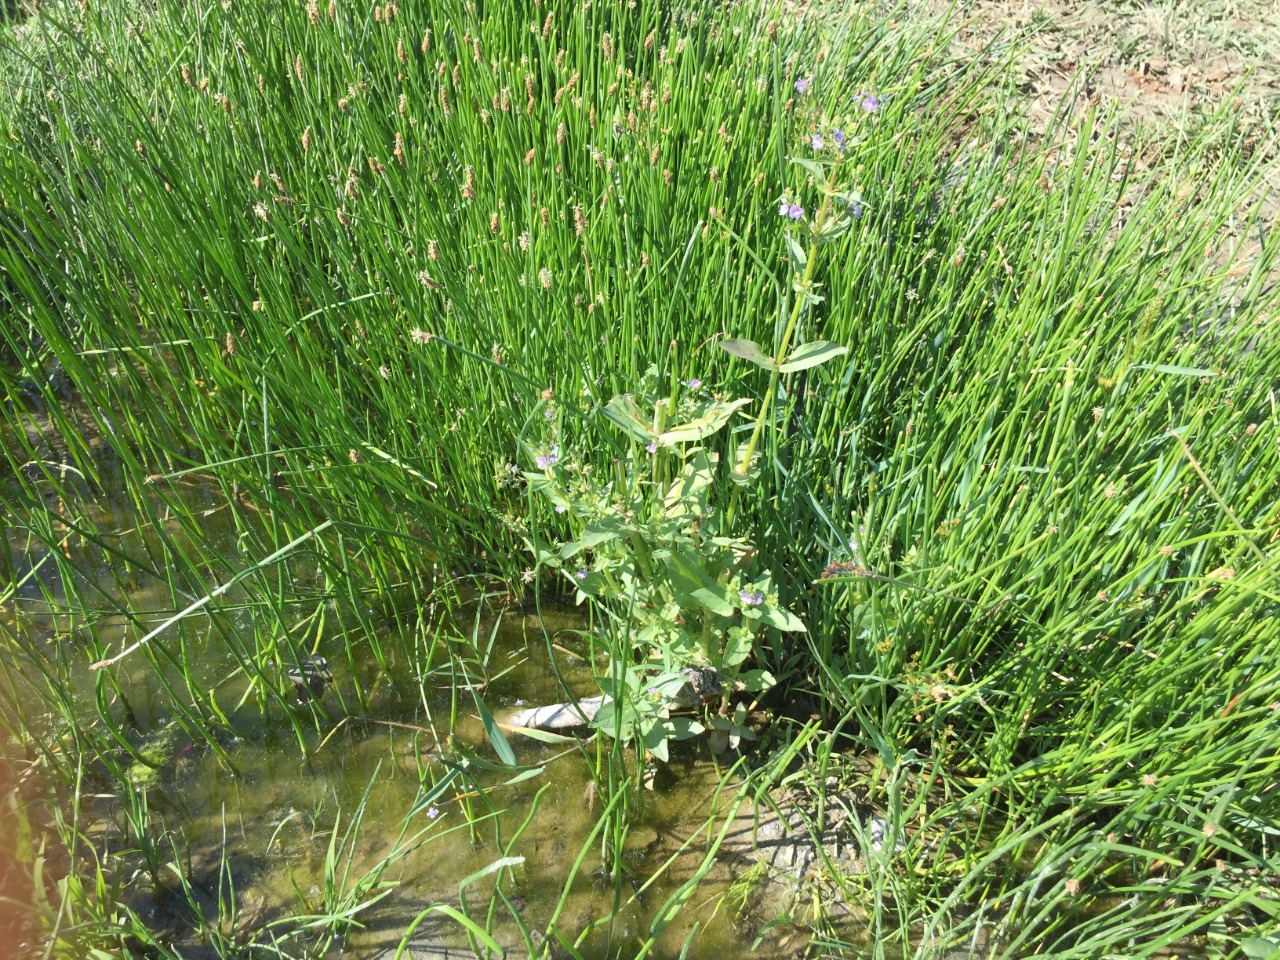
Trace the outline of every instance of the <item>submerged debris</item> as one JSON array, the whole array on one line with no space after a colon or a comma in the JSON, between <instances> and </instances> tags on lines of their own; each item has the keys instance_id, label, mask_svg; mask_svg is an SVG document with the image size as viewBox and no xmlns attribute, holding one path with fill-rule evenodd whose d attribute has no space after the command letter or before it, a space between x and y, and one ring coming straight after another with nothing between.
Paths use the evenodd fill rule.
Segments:
<instances>
[{"instance_id":1,"label":"submerged debris","mask_svg":"<svg viewBox=\"0 0 1280 960\"><path fill-rule=\"evenodd\" d=\"M333 675L326 658L322 656L303 654L298 666L290 668L285 675L293 682L299 703L305 703L312 699L317 699L323 694L324 690L333 680Z\"/></svg>"}]
</instances>

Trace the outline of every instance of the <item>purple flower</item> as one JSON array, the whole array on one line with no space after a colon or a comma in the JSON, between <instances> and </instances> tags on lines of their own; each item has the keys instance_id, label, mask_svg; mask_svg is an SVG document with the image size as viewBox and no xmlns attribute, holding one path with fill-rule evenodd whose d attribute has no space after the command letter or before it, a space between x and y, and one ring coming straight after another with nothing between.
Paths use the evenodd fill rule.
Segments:
<instances>
[{"instance_id":1,"label":"purple flower","mask_svg":"<svg viewBox=\"0 0 1280 960\"><path fill-rule=\"evenodd\" d=\"M790 205L785 201L780 203L778 211L779 216L785 217L789 215Z\"/></svg>"},{"instance_id":2,"label":"purple flower","mask_svg":"<svg viewBox=\"0 0 1280 960\"><path fill-rule=\"evenodd\" d=\"M656 441L646 444L646 449L648 453L652 454L656 453L657 447Z\"/></svg>"},{"instance_id":3,"label":"purple flower","mask_svg":"<svg viewBox=\"0 0 1280 960\"><path fill-rule=\"evenodd\" d=\"M741 602L745 606L757 606L763 603L764 599L764 594L757 592L752 592L744 591L739 594Z\"/></svg>"},{"instance_id":4,"label":"purple flower","mask_svg":"<svg viewBox=\"0 0 1280 960\"><path fill-rule=\"evenodd\" d=\"M692 389L697 389L701 387L701 382L699 378L694 378L687 382L685 385Z\"/></svg>"},{"instance_id":5,"label":"purple flower","mask_svg":"<svg viewBox=\"0 0 1280 960\"><path fill-rule=\"evenodd\" d=\"M788 213L789 217L794 220L800 220L804 215L804 211L801 206L792 204L789 208Z\"/></svg>"},{"instance_id":6,"label":"purple flower","mask_svg":"<svg viewBox=\"0 0 1280 960\"><path fill-rule=\"evenodd\" d=\"M440 810L434 806L430 806L426 812L427 817L433 820L440 815Z\"/></svg>"},{"instance_id":7,"label":"purple flower","mask_svg":"<svg viewBox=\"0 0 1280 960\"><path fill-rule=\"evenodd\" d=\"M535 461L537 468L543 470L547 469L551 463L547 456L538 456Z\"/></svg>"},{"instance_id":8,"label":"purple flower","mask_svg":"<svg viewBox=\"0 0 1280 960\"><path fill-rule=\"evenodd\" d=\"M576 571L574 576L579 582L584 581L587 577L587 571L581 568Z\"/></svg>"},{"instance_id":9,"label":"purple flower","mask_svg":"<svg viewBox=\"0 0 1280 960\"><path fill-rule=\"evenodd\" d=\"M860 219L863 214L863 207L859 204L856 203L852 205L851 213L854 219Z\"/></svg>"},{"instance_id":10,"label":"purple flower","mask_svg":"<svg viewBox=\"0 0 1280 960\"><path fill-rule=\"evenodd\" d=\"M880 106L880 102L876 96L872 94L868 94L861 102L863 109L868 112L874 112L878 110Z\"/></svg>"},{"instance_id":11,"label":"purple flower","mask_svg":"<svg viewBox=\"0 0 1280 960\"><path fill-rule=\"evenodd\" d=\"M515 702L515 706L519 707L524 705L523 699L517 698Z\"/></svg>"},{"instance_id":12,"label":"purple flower","mask_svg":"<svg viewBox=\"0 0 1280 960\"><path fill-rule=\"evenodd\" d=\"M550 407L545 409L544 415L547 420L552 420L555 416L554 410Z\"/></svg>"},{"instance_id":13,"label":"purple flower","mask_svg":"<svg viewBox=\"0 0 1280 960\"><path fill-rule=\"evenodd\" d=\"M563 505L557 504L554 508L556 513L561 514L565 513L567 508Z\"/></svg>"},{"instance_id":14,"label":"purple flower","mask_svg":"<svg viewBox=\"0 0 1280 960\"><path fill-rule=\"evenodd\" d=\"M809 81L808 79L803 77L796 80L795 85L796 92L803 94L807 92Z\"/></svg>"},{"instance_id":15,"label":"purple flower","mask_svg":"<svg viewBox=\"0 0 1280 960\"><path fill-rule=\"evenodd\" d=\"M811 140L812 149L817 150L822 150L824 145L823 137L819 134L814 134Z\"/></svg>"},{"instance_id":16,"label":"purple flower","mask_svg":"<svg viewBox=\"0 0 1280 960\"><path fill-rule=\"evenodd\" d=\"M841 129L834 129L832 133L833 139L838 149L842 152L845 148L845 135Z\"/></svg>"}]
</instances>

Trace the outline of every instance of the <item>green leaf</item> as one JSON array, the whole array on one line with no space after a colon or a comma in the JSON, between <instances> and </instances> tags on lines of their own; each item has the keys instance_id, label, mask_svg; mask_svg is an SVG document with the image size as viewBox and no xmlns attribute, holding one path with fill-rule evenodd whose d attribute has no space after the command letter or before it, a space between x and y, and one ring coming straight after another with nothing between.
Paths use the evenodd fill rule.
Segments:
<instances>
[{"instance_id":1,"label":"green leaf","mask_svg":"<svg viewBox=\"0 0 1280 960\"><path fill-rule=\"evenodd\" d=\"M807 158L795 157L790 157L789 160L799 166L820 182L826 181L826 173L817 162Z\"/></svg>"},{"instance_id":2,"label":"green leaf","mask_svg":"<svg viewBox=\"0 0 1280 960\"><path fill-rule=\"evenodd\" d=\"M664 504L668 517L687 516L704 516L708 508L708 494L714 479L713 468L713 459L708 457L705 451L699 449L690 462L686 463L680 475L668 490L664 499ZM659 557L656 550L652 556Z\"/></svg>"},{"instance_id":3,"label":"green leaf","mask_svg":"<svg viewBox=\"0 0 1280 960\"><path fill-rule=\"evenodd\" d=\"M668 734L664 724L660 722L656 722L643 732L643 740L648 751L656 758L667 763L669 759L668 750Z\"/></svg>"},{"instance_id":4,"label":"green leaf","mask_svg":"<svg viewBox=\"0 0 1280 960\"><path fill-rule=\"evenodd\" d=\"M785 632L807 632L806 628L802 621L793 614L784 609L770 605L760 607L763 622Z\"/></svg>"},{"instance_id":5,"label":"green leaf","mask_svg":"<svg viewBox=\"0 0 1280 960\"><path fill-rule=\"evenodd\" d=\"M1280 942L1274 938L1260 938L1253 937L1240 940L1240 949L1249 960L1277 960L1280 956Z\"/></svg>"},{"instance_id":6,"label":"green leaf","mask_svg":"<svg viewBox=\"0 0 1280 960\"><path fill-rule=\"evenodd\" d=\"M489 740L499 758L507 766L512 767L519 766L514 752L494 718L477 692L473 689L473 697L483 725Z\"/></svg>"},{"instance_id":7,"label":"green leaf","mask_svg":"<svg viewBox=\"0 0 1280 960\"><path fill-rule=\"evenodd\" d=\"M1186 376L1203 377L1218 377L1218 373L1210 369L1163 364L1134 364L1130 369L1139 370L1150 370L1154 372Z\"/></svg>"},{"instance_id":8,"label":"green leaf","mask_svg":"<svg viewBox=\"0 0 1280 960\"><path fill-rule=\"evenodd\" d=\"M728 630L724 651L721 656L721 666L728 668L734 668L741 664L751 655L753 648L753 639L750 631L739 628Z\"/></svg>"},{"instance_id":9,"label":"green leaf","mask_svg":"<svg viewBox=\"0 0 1280 960\"><path fill-rule=\"evenodd\" d=\"M568 559L585 549L592 549L604 543L612 541L628 534L634 528L618 516L605 516L587 526L583 534L578 540L565 543L560 549L559 554L562 559Z\"/></svg>"},{"instance_id":10,"label":"green leaf","mask_svg":"<svg viewBox=\"0 0 1280 960\"><path fill-rule=\"evenodd\" d=\"M735 609L729 599L725 588L708 575L696 558L692 557L686 549L682 549L673 555L667 566L673 585L678 592L691 599L698 605L717 615L730 616Z\"/></svg>"},{"instance_id":11,"label":"green leaf","mask_svg":"<svg viewBox=\"0 0 1280 960\"><path fill-rule=\"evenodd\" d=\"M626 394L614 396L605 407L603 412L606 417L636 440L647 443L656 437L647 418L642 413L633 396Z\"/></svg>"},{"instance_id":12,"label":"green leaf","mask_svg":"<svg viewBox=\"0 0 1280 960\"><path fill-rule=\"evenodd\" d=\"M786 373L802 370L820 365L837 356L843 355L848 352L847 347L823 340L814 340L798 346L784 362L779 366L780 371Z\"/></svg>"},{"instance_id":13,"label":"green leaf","mask_svg":"<svg viewBox=\"0 0 1280 960\"><path fill-rule=\"evenodd\" d=\"M732 355L756 364L766 369L776 369L777 365L772 358L766 355L754 341L734 338L717 342L719 347Z\"/></svg>"},{"instance_id":14,"label":"green leaf","mask_svg":"<svg viewBox=\"0 0 1280 960\"><path fill-rule=\"evenodd\" d=\"M431 807L441 797L446 793L452 783L462 772L461 768L451 767L448 772L435 783L415 804L405 817L406 821L416 814Z\"/></svg>"},{"instance_id":15,"label":"green leaf","mask_svg":"<svg viewBox=\"0 0 1280 960\"><path fill-rule=\"evenodd\" d=\"M678 740L688 739L704 732L705 728L702 724L692 718L684 717L675 717L667 720L664 725L667 729L669 736Z\"/></svg>"},{"instance_id":16,"label":"green leaf","mask_svg":"<svg viewBox=\"0 0 1280 960\"><path fill-rule=\"evenodd\" d=\"M807 264L808 257L804 249L791 232L787 232L784 236L793 270L797 273L803 273Z\"/></svg>"},{"instance_id":17,"label":"green leaf","mask_svg":"<svg viewBox=\"0 0 1280 960\"><path fill-rule=\"evenodd\" d=\"M698 441L717 432L724 427L735 411L751 402L750 398L744 398L727 402L717 402L710 405L705 413L696 419L675 426L661 434L657 439L660 444L667 446L677 443Z\"/></svg>"},{"instance_id":18,"label":"green leaf","mask_svg":"<svg viewBox=\"0 0 1280 960\"><path fill-rule=\"evenodd\" d=\"M469 917L457 909L444 903L435 903L419 913L407 929L401 940L394 956L394 960L401 960L408 949L412 934L425 918L433 912L439 912L451 918L468 930L470 934L500 957L506 956L504 951L488 932Z\"/></svg>"},{"instance_id":19,"label":"green leaf","mask_svg":"<svg viewBox=\"0 0 1280 960\"><path fill-rule=\"evenodd\" d=\"M852 215L846 211L827 219L815 237L816 242L824 245L832 242L848 231L854 222Z\"/></svg>"},{"instance_id":20,"label":"green leaf","mask_svg":"<svg viewBox=\"0 0 1280 960\"><path fill-rule=\"evenodd\" d=\"M733 612L733 606L727 599L722 589L718 589L702 587L692 591L689 596L705 609L719 616L730 616Z\"/></svg>"},{"instance_id":21,"label":"green leaf","mask_svg":"<svg viewBox=\"0 0 1280 960\"><path fill-rule=\"evenodd\" d=\"M751 692L762 692L771 688L777 684L776 678L769 671L760 669L743 672L739 678L742 682L746 691Z\"/></svg>"},{"instance_id":22,"label":"green leaf","mask_svg":"<svg viewBox=\"0 0 1280 960\"><path fill-rule=\"evenodd\" d=\"M504 730L544 743L554 745L579 743L579 738L555 733L536 728L513 726L504 726Z\"/></svg>"}]
</instances>

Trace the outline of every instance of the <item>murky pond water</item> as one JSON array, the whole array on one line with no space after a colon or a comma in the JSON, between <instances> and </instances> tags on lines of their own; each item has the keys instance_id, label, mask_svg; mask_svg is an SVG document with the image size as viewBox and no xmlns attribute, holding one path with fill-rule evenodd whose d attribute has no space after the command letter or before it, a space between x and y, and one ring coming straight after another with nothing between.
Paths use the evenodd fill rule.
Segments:
<instances>
[{"instance_id":1,"label":"murky pond water","mask_svg":"<svg viewBox=\"0 0 1280 960\"><path fill-rule=\"evenodd\" d=\"M174 625L114 668L110 685L87 667L92 657L115 654L251 561L244 529L264 521L235 514L241 507L216 484L196 477L172 485L145 506L109 490L64 511L71 523L94 534L67 538L57 559L44 547L10 538L5 552L17 591L0 610L0 629L40 655L59 659L78 723L97 726L106 716L156 768L119 756L127 781L95 766L84 828L101 851L138 847L137 806L123 803L129 790L146 798L146 839L161 881L158 890L146 874L147 857L125 855L140 868L129 899L136 910L186 957L217 956L209 930L229 944L270 943L301 915L329 915L374 899L334 948L355 956L392 956L410 924L433 903L462 911L514 957L554 946L553 955L567 955L557 935L588 957L634 957L660 929L646 956L703 957L744 953L771 916L752 914L747 861L730 857L704 862L708 846L729 823L741 851L741 785L702 743L686 744L645 788L607 795L607 744L590 739L543 743L508 730L515 765L495 750L476 699L501 723L517 708L595 693L579 610L523 610L498 597L478 596L449 615L399 596L336 600L318 564L304 555L226 592L216 604ZM462 925L439 909L418 923L405 956L472 956L474 947ZM312 654L326 655L334 677L318 698L296 705L282 674ZM222 572L168 576L193 519L200 521L203 553L212 545L228 560ZM206 737L175 713L175 692L191 715L222 718ZM776 933L755 956L782 955ZM29 716L55 730L59 720Z\"/></svg>"}]
</instances>

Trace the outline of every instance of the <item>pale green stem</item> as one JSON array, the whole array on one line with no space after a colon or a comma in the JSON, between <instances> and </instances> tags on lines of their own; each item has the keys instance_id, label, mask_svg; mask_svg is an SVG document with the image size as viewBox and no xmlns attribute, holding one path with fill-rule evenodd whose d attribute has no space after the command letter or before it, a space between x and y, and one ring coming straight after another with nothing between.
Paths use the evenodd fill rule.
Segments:
<instances>
[{"instance_id":1,"label":"pale green stem","mask_svg":"<svg viewBox=\"0 0 1280 960\"><path fill-rule=\"evenodd\" d=\"M793 335L805 303L805 294L810 287L820 247L816 239L829 215L832 192L840 163L837 157L824 188L824 199L813 222L805 266L790 316L774 358L775 367L771 373L770 380L761 408L738 470L739 475L745 476L748 471L776 393L781 371L776 367L784 361ZM726 516L727 527L731 528L736 512L739 488L735 487Z\"/></svg>"}]
</instances>

